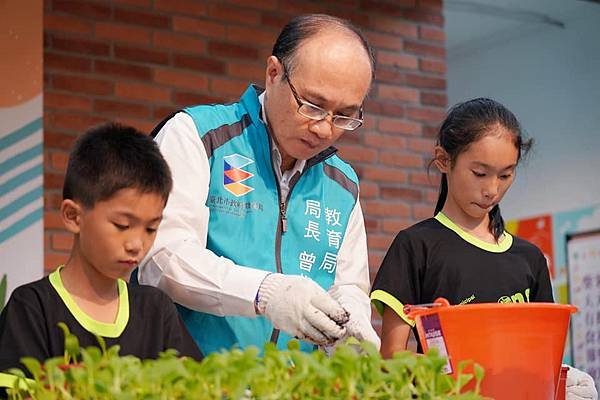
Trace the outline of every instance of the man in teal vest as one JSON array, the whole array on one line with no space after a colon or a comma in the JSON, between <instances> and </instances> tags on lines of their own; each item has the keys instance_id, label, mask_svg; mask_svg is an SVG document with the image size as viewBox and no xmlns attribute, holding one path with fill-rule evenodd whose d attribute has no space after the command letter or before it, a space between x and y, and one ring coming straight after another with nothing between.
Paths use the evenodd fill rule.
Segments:
<instances>
[{"instance_id":1,"label":"man in teal vest","mask_svg":"<svg viewBox=\"0 0 600 400\"><path fill-rule=\"evenodd\" d=\"M342 135L354 135L363 122L363 103L374 77L374 62L371 51L363 35L347 21L325 15L308 15L295 18L283 29L267 61L264 89L250 85L237 103L223 105L199 105L186 108L163 121L153 133L172 171L174 186L153 248L139 268L139 282L160 287L174 299L191 334L205 354L235 346L262 345L270 339L283 349L292 337L300 338L303 350L311 351L318 345L331 345L349 336L379 344L379 340L370 323L369 278L365 229L359 199L358 179L352 168L338 157L332 145Z\"/></svg>"}]
</instances>

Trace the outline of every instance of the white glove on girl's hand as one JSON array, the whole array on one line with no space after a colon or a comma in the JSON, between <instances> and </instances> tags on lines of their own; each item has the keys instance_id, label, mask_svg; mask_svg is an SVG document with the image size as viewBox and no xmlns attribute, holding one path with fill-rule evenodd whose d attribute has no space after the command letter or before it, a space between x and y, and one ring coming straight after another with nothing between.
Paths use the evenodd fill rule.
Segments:
<instances>
[{"instance_id":1,"label":"white glove on girl's hand","mask_svg":"<svg viewBox=\"0 0 600 400\"><path fill-rule=\"evenodd\" d=\"M598 400L598 395L593 378L588 374L569 365L569 369L567 373L566 386L566 400Z\"/></svg>"},{"instance_id":2,"label":"white glove on girl's hand","mask_svg":"<svg viewBox=\"0 0 600 400\"><path fill-rule=\"evenodd\" d=\"M313 281L307 278L295 275L270 274L264 280L259 288L257 310L271 321L275 327L299 339L308 341L321 345L330 344L343 337L347 333L344 325L348 322L349 314L341 305Z\"/></svg>"},{"instance_id":3,"label":"white glove on girl's hand","mask_svg":"<svg viewBox=\"0 0 600 400\"><path fill-rule=\"evenodd\" d=\"M365 340L371 342L380 350L381 342L371 323L371 312L370 299L359 287L352 285L341 285L330 288L328 292L336 300L350 313L350 319L346 325L347 335L355 338L359 340Z\"/></svg>"}]
</instances>

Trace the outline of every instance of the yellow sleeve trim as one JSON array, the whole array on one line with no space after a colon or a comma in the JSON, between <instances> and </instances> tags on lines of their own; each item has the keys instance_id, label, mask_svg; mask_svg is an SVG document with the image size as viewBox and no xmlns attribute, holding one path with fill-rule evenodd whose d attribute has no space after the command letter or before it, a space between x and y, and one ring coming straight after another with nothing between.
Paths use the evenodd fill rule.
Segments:
<instances>
[{"instance_id":1,"label":"yellow sleeve trim","mask_svg":"<svg viewBox=\"0 0 600 400\"><path fill-rule=\"evenodd\" d=\"M0 387L7 388L13 388L16 380L19 379L17 376L6 373L0 373ZM22 380L19 381L19 388L24 390L28 389L27 384L32 384L36 382L30 379L25 379L26 383Z\"/></svg>"},{"instance_id":2,"label":"yellow sleeve trim","mask_svg":"<svg viewBox=\"0 0 600 400\"><path fill-rule=\"evenodd\" d=\"M381 316L383 316L384 306L388 306L405 322L412 327L416 326L415 325L415 321L409 318L403 311L404 305L393 296L385 291L379 289L373 291L370 297L373 304L376 309Z\"/></svg>"}]
</instances>

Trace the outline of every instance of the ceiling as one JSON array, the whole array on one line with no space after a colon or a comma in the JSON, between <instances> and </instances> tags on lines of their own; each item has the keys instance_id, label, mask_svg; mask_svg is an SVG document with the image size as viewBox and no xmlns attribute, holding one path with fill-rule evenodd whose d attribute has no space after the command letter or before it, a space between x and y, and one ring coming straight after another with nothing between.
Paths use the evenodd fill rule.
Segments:
<instances>
[{"instance_id":1,"label":"ceiling","mask_svg":"<svg viewBox=\"0 0 600 400\"><path fill-rule=\"evenodd\" d=\"M590 15L597 16L600 9L600 0L445 0L444 7L446 26L448 58L472 54L523 36L533 34L545 29L567 29L579 19L588 17Z\"/></svg>"}]
</instances>

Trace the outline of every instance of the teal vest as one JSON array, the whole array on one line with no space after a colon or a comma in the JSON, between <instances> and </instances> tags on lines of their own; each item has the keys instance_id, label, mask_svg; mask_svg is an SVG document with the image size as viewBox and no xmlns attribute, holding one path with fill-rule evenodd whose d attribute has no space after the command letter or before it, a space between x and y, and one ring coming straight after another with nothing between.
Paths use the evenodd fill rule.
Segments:
<instances>
[{"instance_id":1,"label":"teal vest","mask_svg":"<svg viewBox=\"0 0 600 400\"><path fill-rule=\"evenodd\" d=\"M260 118L261 108L258 98L261 89L251 86L246 91L238 103L226 105L204 105L187 108L183 111L191 116L206 150L210 166L210 186L206 205L210 210L207 247L217 255L225 257L237 264L273 272L307 276L327 290L335 280L337 255L343 241L351 212L356 204L358 192L358 179L351 167L335 155L335 149L330 148L308 161L303 172L291 180L288 198L280 200L278 182L272 165L270 140L265 126ZM274 329L269 320L262 316L251 318L235 316L220 317L178 306L184 322L204 354L237 346L243 348L253 344L262 349L266 341L276 341L279 348L286 348L290 336ZM306 351L314 350L313 345L301 341L301 348Z\"/></svg>"}]
</instances>

